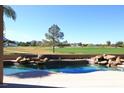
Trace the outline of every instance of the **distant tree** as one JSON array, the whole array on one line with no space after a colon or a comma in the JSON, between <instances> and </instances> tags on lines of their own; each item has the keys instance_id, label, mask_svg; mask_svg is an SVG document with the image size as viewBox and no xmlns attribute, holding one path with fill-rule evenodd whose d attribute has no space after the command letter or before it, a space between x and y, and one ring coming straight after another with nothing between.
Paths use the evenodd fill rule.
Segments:
<instances>
[{"instance_id":1,"label":"distant tree","mask_svg":"<svg viewBox=\"0 0 124 93\"><path fill-rule=\"evenodd\" d=\"M36 46L41 46L42 45L42 41L36 41Z\"/></svg>"},{"instance_id":2,"label":"distant tree","mask_svg":"<svg viewBox=\"0 0 124 93\"><path fill-rule=\"evenodd\" d=\"M65 44L68 44L68 41L66 40L61 43Z\"/></svg>"},{"instance_id":3,"label":"distant tree","mask_svg":"<svg viewBox=\"0 0 124 93\"><path fill-rule=\"evenodd\" d=\"M66 40L62 42L59 42L57 46L61 48L66 47L72 46L67 42L69 41Z\"/></svg>"},{"instance_id":4,"label":"distant tree","mask_svg":"<svg viewBox=\"0 0 124 93\"><path fill-rule=\"evenodd\" d=\"M78 46L82 47L83 45L81 42L79 44L78 42Z\"/></svg>"},{"instance_id":5,"label":"distant tree","mask_svg":"<svg viewBox=\"0 0 124 93\"><path fill-rule=\"evenodd\" d=\"M107 46L111 46L111 41L106 41Z\"/></svg>"},{"instance_id":6,"label":"distant tree","mask_svg":"<svg viewBox=\"0 0 124 93\"><path fill-rule=\"evenodd\" d=\"M68 47L72 46L68 43L69 44L60 43L57 45L59 48Z\"/></svg>"},{"instance_id":7,"label":"distant tree","mask_svg":"<svg viewBox=\"0 0 124 93\"><path fill-rule=\"evenodd\" d=\"M36 46L37 42L38 41L32 40L31 42L31 46Z\"/></svg>"},{"instance_id":8,"label":"distant tree","mask_svg":"<svg viewBox=\"0 0 124 93\"><path fill-rule=\"evenodd\" d=\"M26 43L24 42L18 42L18 46L26 46Z\"/></svg>"},{"instance_id":9,"label":"distant tree","mask_svg":"<svg viewBox=\"0 0 124 93\"><path fill-rule=\"evenodd\" d=\"M123 41L120 41L116 42L115 46L118 47L123 47L123 43L124 45Z\"/></svg>"},{"instance_id":10,"label":"distant tree","mask_svg":"<svg viewBox=\"0 0 124 93\"><path fill-rule=\"evenodd\" d=\"M60 28L58 27L59 26L54 24L48 29L48 33L45 34L46 39L47 39L51 42L52 42L53 49L53 53L55 52L55 48L57 41L58 43L60 39L63 39L64 35L64 33L62 32L60 32Z\"/></svg>"},{"instance_id":11,"label":"distant tree","mask_svg":"<svg viewBox=\"0 0 124 93\"><path fill-rule=\"evenodd\" d=\"M52 45L52 42L44 39L42 39L42 42L41 46L42 46L45 47L43 46L48 47Z\"/></svg>"},{"instance_id":12,"label":"distant tree","mask_svg":"<svg viewBox=\"0 0 124 93\"><path fill-rule=\"evenodd\" d=\"M20 42L19 41L18 46L31 46L30 42Z\"/></svg>"},{"instance_id":13,"label":"distant tree","mask_svg":"<svg viewBox=\"0 0 124 93\"><path fill-rule=\"evenodd\" d=\"M87 44L81 44L85 47L87 47L89 45Z\"/></svg>"},{"instance_id":14,"label":"distant tree","mask_svg":"<svg viewBox=\"0 0 124 93\"><path fill-rule=\"evenodd\" d=\"M25 46L31 46L31 42L27 42L26 41Z\"/></svg>"}]
</instances>

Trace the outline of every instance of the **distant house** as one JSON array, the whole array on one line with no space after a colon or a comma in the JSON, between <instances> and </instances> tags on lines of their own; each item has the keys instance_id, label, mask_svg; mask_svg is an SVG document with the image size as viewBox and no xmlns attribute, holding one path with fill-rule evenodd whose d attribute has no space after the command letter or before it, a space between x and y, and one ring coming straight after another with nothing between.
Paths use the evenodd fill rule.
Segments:
<instances>
[{"instance_id":1,"label":"distant house","mask_svg":"<svg viewBox=\"0 0 124 93\"><path fill-rule=\"evenodd\" d=\"M16 47L17 45L18 44L14 41L9 40L5 38L3 38L4 44L3 42L4 47L13 46L11 47Z\"/></svg>"}]
</instances>

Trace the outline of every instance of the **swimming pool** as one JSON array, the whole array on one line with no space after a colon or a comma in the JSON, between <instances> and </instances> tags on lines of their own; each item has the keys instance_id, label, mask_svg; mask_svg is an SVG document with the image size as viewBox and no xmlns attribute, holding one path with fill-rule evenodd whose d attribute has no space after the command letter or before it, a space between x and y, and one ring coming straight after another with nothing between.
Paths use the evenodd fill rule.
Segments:
<instances>
[{"instance_id":1,"label":"swimming pool","mask_svg":"<svg viewBox=\"0 0 124 93\"><path fill-rule=\"evenodd\" d=\"M94 65L80 66L71 66L73 67L69 66L65 66L63 69L63 67L57 68L48 68L50 69L46 68L37 68L27 67L19 65L18 66L14 66L4 67L4 75L13 75L19 73L32 72L43 71L52 72L56 72L61 73L59 72L64 73L74 73L72 74L81 73L88 73L98 71L106 71L113 70L111 71L116 70L118 69L114 69L103 66Z\"/></svg>"}]
</instances>

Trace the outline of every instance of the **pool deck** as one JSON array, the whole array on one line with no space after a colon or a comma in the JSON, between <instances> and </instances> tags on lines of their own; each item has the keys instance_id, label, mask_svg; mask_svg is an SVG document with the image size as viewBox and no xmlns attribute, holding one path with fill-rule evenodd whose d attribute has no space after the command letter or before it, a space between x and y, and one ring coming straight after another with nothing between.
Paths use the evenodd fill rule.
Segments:
<instances>
[{"instance_id":1,"label":"pool deck","mask_svg":"<svg viewBox=\"0 0 124 93\"><path fill-rule=\"evenodd\" d=\"M40 72L41 76L39 75L36 77L26 77L26 78L14 76L4 76L4 83L8 84L15 83L13 84L18 84L22 85L22 84L26 85L37 86L47 86L56 87L73 88L90 87L124 87L124 72L118 71L98 71L89 73L81 74L73 74L57 73L52 73L48 75L41 75L45 72L41 73ZM27 75L31 76L30 75L32 76L31 72L30 74Z\"/></svg>"},{"instance_id":2,"label":"pool deck","mask_svg":"<svg viewBox=\"0 0 124 93\"><path fill-rule=\"evenodd\" d=\"M21 87L25 87L23 86L28 85L32 87L34 86L35 87L44 86L56 87L73 88L90 87L124 87L124 72L120 71L97 71L95 72L79 74L74 74L58 73L49 73L43 72L39 73L35 73L35 76L34 73L30 73L23 75L24 74L20 74L13 76L4 76L4 82L3 87L8 87L8 85L12 87L15 87L13 86L17 85ZM14 57L13 59L10 57L3 60L14 60ZM57 55L57 58L61 57L60 56ZM67 55L64 55L64 57L67 57ZM70 54L68 57L72 57ZM53 55L51 55L49 56L53 57ZM124 55L122 55L120 56L124 57ZM83 54L82 56L84 57ZM79 54L78 56L80 56ZM0 87L2 87L1 85ZM77 56L76 57L77 59Z\"/></svg>"}]
</instances>

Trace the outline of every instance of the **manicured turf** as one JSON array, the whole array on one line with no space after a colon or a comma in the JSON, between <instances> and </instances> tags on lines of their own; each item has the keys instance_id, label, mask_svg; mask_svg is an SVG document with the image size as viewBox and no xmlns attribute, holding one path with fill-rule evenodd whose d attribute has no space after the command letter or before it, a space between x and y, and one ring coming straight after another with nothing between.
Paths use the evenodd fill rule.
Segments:
<instances>
[{"instance_id":1,"label":"manicured turf","mask_svg":"<svg viewBox=\"0 0 124 93\"><path fill-rule=\"evenodd\" d=\"M77 54L124 54L124 48L56 48L56 52L59 53L64 53Z\"/></svg>"},{"instance_id":2,"label":"manicured turf","mask_svg":"<svg viewBox=\"0 0 124 93\"><path fill-rule=\"evenodd\" d=\"M56 48L56 53L60 53L75 54L105 54L103 53L108 54L124 54L124 48L109 48L97 47L99 48L93 47L95 48L91 47L83 48L77 47L73 48L69 47L71 48ZM20 53L28 53L41 54L45 54L46 52L46 54L50 53L48 54L52 53L52 48L38 47L8 47L4 48L4 54Z\"/></svg>"}]
</instances>

